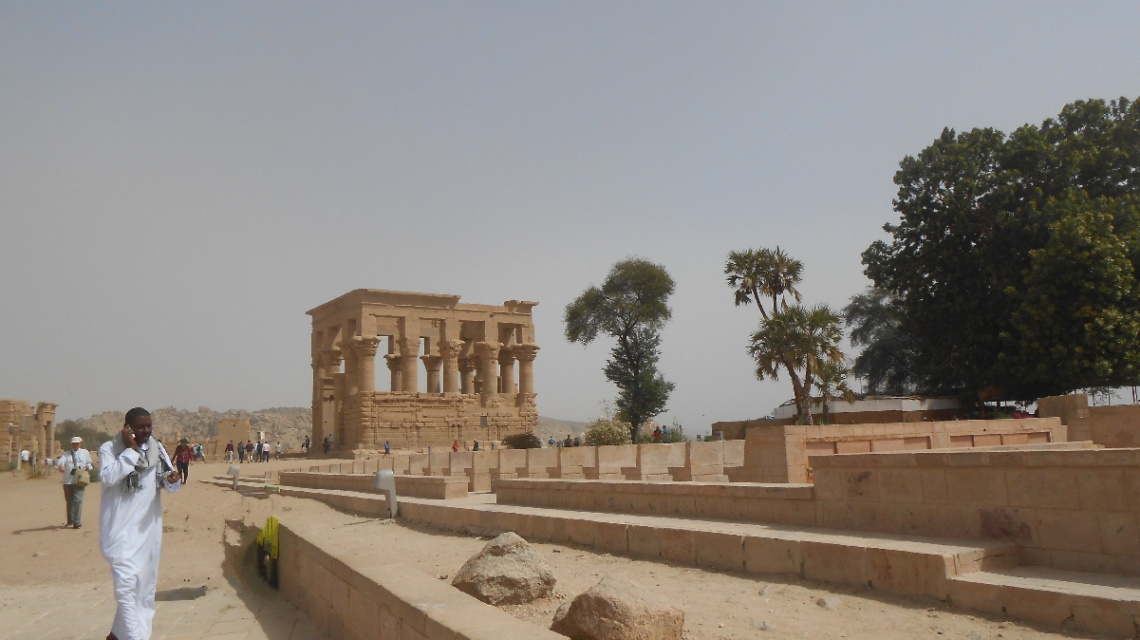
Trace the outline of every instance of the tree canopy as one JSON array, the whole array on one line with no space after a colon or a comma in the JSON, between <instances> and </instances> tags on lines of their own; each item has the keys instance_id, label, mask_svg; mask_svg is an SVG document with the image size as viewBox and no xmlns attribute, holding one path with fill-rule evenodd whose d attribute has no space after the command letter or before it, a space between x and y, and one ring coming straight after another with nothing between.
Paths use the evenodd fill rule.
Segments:
<instances>
[{"instance_id":1,"label":"tree canopy","mask_svg":"<svg viewBox=\"0 0 1140 640\"><path fill-rule=\"evenodd\" d=\"M898 223L884 225L891 240L874 242L863 254L866 275L897 304L898 332L911 340L916 385L932 392L1026 400L1079 388L1133 384L1140 373L1140 294L1136 277L1140 259L1140 105L1123 98L1116 101L1088 100L1066 105L1055 119L1021 127L1008 136L990 128L957 133L949 128L918 156L904 158L896 175Z\"/></svg>"},{"instance_id":2,"label":"tree canopy","mask_svg":"<svg viewBox=\"0 0 1140 640\"><path fill-rule=\"evenodd\" d=\"M667 302L674 289L674 282L663 267L639 258L630 258L615 264L601 287L592 286L565 308L565 336L570 342L591 343L601 333L615 338L616 343L604 370L605 376L619 388L616 402L619 418L630 423L631 441L636 442L641 425L663 411L674 385L664 379L657 369L660 351L660 331L672 315Z\"/></svg>"}]
</instances>

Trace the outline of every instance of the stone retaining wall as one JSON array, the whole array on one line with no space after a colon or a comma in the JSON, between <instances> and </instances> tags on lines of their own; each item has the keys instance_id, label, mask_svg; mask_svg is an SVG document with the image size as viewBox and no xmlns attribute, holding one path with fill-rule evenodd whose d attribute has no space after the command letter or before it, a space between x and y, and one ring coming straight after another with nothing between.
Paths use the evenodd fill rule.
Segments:
<instances>
[{"instance_id":1,"label":"stone retaining wall","mask_svg":"<svg viewBox=\"0 0 1140 640\"><path fill-rule=\"evenodd\" d=\"M279 475L279 483L283 485L318 489L381 493L374 486L374 476L370 474L291 472L281 471ZM397 495L434 499L448 499L463 498L467 496L467 479L462 477L434 476L397 476L395 478Z\"/></svg>"},{"instance_id":2,"label":"stone retaining wall","mask_svg":"<svg viewBox=\"0 0 1140 640\"><path fill-rule=\"evenodd\" d=\"M304 611L319 630L330 637L345 640L566 640L562 636L542 627L519 620L493 606L488 605L409 565L393 563L382 554L362 554L321 546L319 535L295 524L281 521L279 529L279 587L290 601ZM256 535L256 527L247 527L247 534Z\"/></svg>"},{"instance_id":3,"label":"stone retaining wall","mask_svg":"<svg viewBox=\"0 0 1140 640\"><path fill-rule=\"evenodd\" d=\"M1050 450L926 452L834 456L815 460L815 493L821 527L916 535L942 535L960 538L1008 540L1019 544L1025 563L1071 570L1140 575L1140 449L1091 449L1083 450Z\"/></svg>"}]
</instances>

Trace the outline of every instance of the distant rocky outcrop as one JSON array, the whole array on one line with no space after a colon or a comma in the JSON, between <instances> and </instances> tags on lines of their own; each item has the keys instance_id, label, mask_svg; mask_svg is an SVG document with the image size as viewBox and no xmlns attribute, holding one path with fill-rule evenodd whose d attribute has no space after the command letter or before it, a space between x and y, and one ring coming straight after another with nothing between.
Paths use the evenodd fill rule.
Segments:
<instances>
[{"instance_id":1,"label":"distant rocky outcrop","mask_svg":"<svg viewBox=\"0 0 1140 640\"><path fill-rule=\"evenodd\" d=\"M249 419L253 431L264 431L269 441L280 441L288 448L297 448L311 431L312 418L310 408L286 407L265 409L251 412L244 410L215 411L207 407L201 407L196 411L168 407L151 411L156 435L165 442L176 436L188 438L195 441L216 437L218 423L224 419ZM125 413L115 411L98 414L75 421L81 426L112 434L123 426Z\"/></svg>"}]
</instances>

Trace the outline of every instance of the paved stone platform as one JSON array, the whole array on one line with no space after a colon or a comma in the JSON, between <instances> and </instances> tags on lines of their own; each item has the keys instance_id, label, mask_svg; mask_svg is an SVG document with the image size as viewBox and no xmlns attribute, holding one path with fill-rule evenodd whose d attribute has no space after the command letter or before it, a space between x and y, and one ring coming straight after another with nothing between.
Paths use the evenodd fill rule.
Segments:
<instances>
[{"instance_id":1,"label":"paved stone platform","mask_svg":"<svg viewBox=\"0 0 1140 640\"><path fill-rule=\"evenodd\" d=\"M221 587L157 591L157 613L152 640L325 640L306 616L275 592L257 593L238 584L224 583ZM105 582L77 584L69 586L53 585L10 587L0 587L0 637L13 640L41 640L47 638L84 640L104 640L110 630L115 610L112 587L109 579Z\"/></svg>"}]
</instances>

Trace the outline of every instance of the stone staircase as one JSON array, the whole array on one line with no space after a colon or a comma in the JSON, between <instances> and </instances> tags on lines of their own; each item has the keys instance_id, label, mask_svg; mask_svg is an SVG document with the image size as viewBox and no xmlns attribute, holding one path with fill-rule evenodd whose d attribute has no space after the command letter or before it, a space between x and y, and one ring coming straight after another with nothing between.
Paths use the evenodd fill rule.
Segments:
<instances>
[{"instance_id":1,"label":"stone staircase","mask_svg":"<svg viewBox=\"0 0 1140 640\"><path fill-rule=\"evenodd\" d=\"M465 499L441 500L401 497L399 517L449 530L485 535L510 530L528 539L578 545L620 555L760 575L781 575L844 585L861 586L896 594L949 601L962 608L1050 626L1091 632L1100 637L1140 638L1140 577L1073 572L1020 564L1018 545L1005 541L948 539L673 517L581 511L495 504L494 494L476 494ZM387 513L384 495L358 492L280 487L282 495L315 499L350 513L380 517ZM259 478L241 479L241 489L265 494L265 481ZM222 476L207 482L231 487L232 477Z\"/></svg>"}]
</instances>

